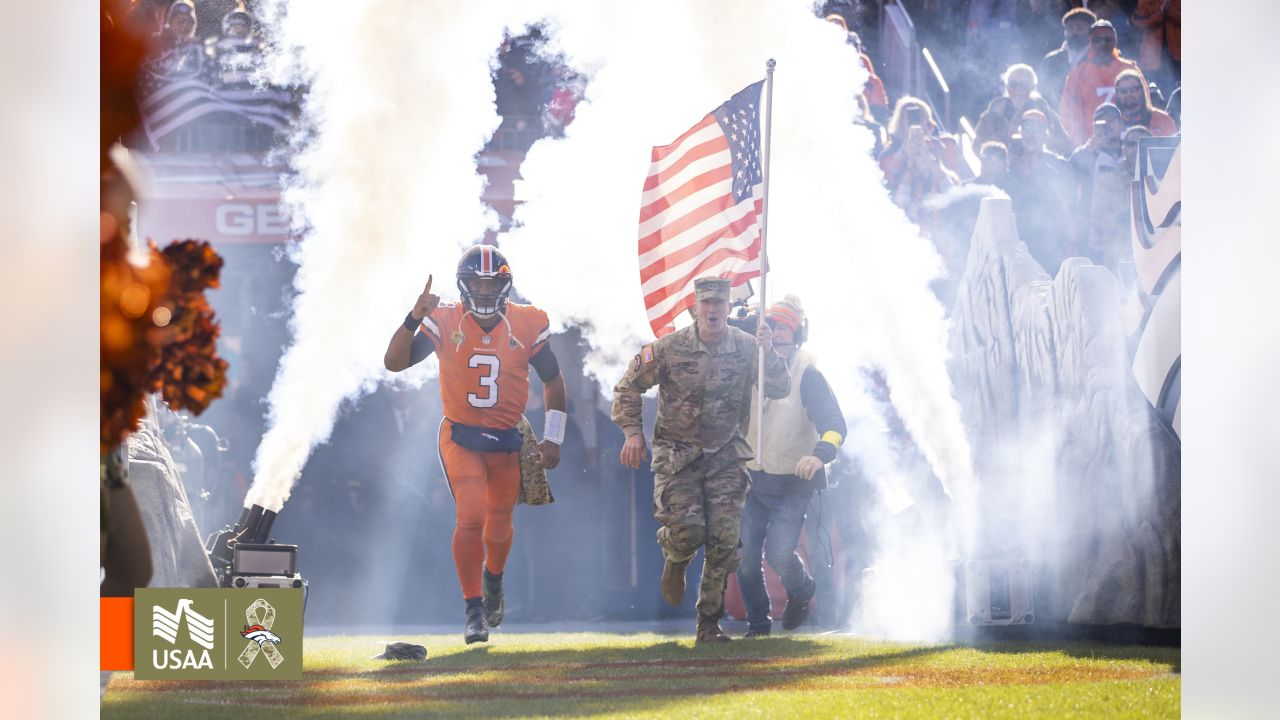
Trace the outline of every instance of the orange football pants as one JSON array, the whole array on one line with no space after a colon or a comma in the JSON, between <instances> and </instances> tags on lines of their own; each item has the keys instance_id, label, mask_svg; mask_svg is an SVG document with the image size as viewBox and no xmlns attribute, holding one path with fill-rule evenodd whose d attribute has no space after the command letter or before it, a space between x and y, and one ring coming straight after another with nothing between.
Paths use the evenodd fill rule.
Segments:
<instances>
[{"instance_id":1,"label":"orange football pants","mask_svg":"<svg viewBox=\"0 0 1280 720\"><path fill-rule=\"evenodd\" d=\"M481 453L464 448L451 441L452 422L445 418L441 425L438 444L442 465L456 503L456 520L452 549L463 598L482 597L482 566L494 575L503 572L513 539L513 512L520 492L520 470L519 453Z\"/></svg>"}]
</instances>

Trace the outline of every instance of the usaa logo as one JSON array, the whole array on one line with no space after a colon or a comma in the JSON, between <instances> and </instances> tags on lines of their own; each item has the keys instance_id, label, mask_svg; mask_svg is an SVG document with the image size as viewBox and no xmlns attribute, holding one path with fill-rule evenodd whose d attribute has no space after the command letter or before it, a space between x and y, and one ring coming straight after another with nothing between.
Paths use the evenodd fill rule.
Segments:
<instances>
[{"instance_id":1,"label":"usaa logo","mask_svg":"<svg viewBox=\"0 0 1280 720\"><path fill-rule=\"evenodd\" d=\"M186 631L185 637L198 647L193 648L189 646L184 650L176 647L168 649L157 647L151 650L152 667L158 670L175 669L213 669L209 651L214 648L215 634L215 620L202 615L193 609L193 600L184 597L172 612L161 605L152 605L152 636L160 638L170 645L176 645L183 636L183 625Z\"/></svg>"}]
</instances>

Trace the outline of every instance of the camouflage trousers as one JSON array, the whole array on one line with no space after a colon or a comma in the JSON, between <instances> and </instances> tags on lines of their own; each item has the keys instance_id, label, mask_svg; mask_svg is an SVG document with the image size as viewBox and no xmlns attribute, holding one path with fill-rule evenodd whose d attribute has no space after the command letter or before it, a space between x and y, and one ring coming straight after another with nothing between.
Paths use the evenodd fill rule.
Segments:
<instances>
[{"instance_id":1,"label":"camouflage trousers","mask_svg":"<svg viewBox=\"0 0 1280 720\"><path fill-rule=\"evenodd\" d=\"M738 568L741 559L740 552L739 523L751 481L742 461L736 461L726 466L708 469L703 457L675 474L656 474L654 482L654 516L662 525L657 532L657 539L666 559L674 563L687 563L701 546L705 546L705 559L697 608L699 614L720 618L723 614L723 600L728 576Z\"/></svg>"}]
</instances>

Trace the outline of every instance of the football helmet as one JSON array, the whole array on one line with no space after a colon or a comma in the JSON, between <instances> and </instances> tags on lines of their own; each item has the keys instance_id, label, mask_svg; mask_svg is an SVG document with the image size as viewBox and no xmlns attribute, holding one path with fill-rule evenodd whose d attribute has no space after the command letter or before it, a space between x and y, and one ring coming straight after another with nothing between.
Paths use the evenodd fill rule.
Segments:
<instances>
[{"instance_id":1,"label":"football helmet","mask_svg":"<svg viewBox=\"0 0 1280 720\"><path fill-rule=\"evenodd\" d=\"M490 245L477 245L468 249L459 261L457 273L457 284L464 306L478 318L486 319L504 312L508 296L512 287L512 278L510 268L505 256Z\"/></svg>"}]
</instances>

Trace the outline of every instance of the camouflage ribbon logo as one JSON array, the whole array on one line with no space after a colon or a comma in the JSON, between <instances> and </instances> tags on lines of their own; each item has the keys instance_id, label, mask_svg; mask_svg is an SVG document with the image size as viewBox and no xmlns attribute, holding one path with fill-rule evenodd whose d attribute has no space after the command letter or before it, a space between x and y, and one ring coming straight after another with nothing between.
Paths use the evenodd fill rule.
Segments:
<instances>
[{"instance_id":1,"label":"camouflage ribbon logo","mask_svg":"<svg viewBox=\"0 0 1280 720\"><path fill-rule=\"evenodd\" d=\"M237 659L248 670L260 653L266 657L267 661L273 669L279 666L285 659L275 646L282 640L270 630L275 623L276 611L266 600L259 598L246 609L246 627L240 634L250 641Z\"/></svg>"}]
</instances>

